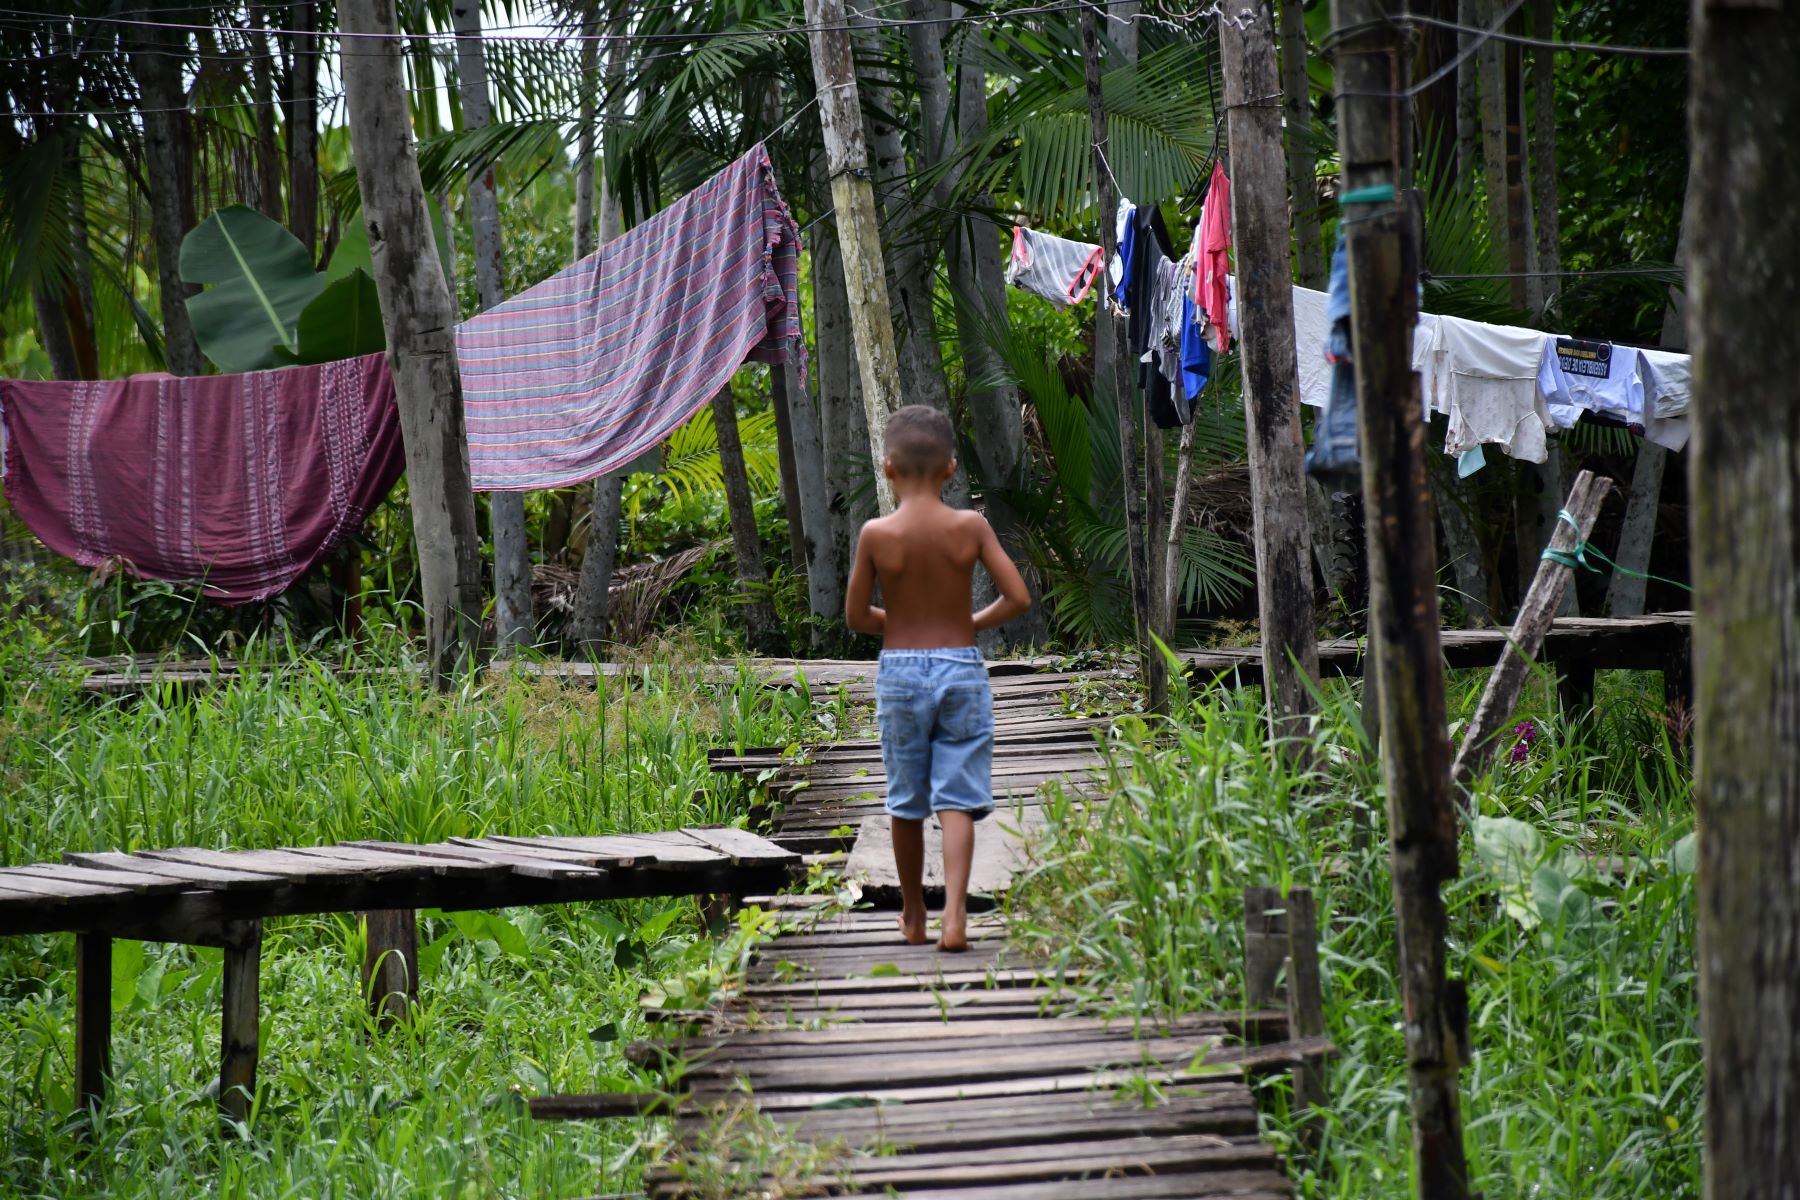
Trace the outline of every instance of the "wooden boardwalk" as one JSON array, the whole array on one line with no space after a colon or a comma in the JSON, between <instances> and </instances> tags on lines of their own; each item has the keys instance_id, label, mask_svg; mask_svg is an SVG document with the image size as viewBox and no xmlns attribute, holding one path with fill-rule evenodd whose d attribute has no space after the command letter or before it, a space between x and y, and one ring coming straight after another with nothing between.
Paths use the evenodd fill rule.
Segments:
<instances>
[{"instance_id":1,"label":"wooden boardwalk","mask_svg":"<svg viewBox=\"0 0 1800 1200\"><path fill-rule=\"evenodd\" d=\"M674 1104L675 1153L646 1173L645 1192L656 1199L718 1193L722 1158L763 1181L731 1174L734 1195L778 1183L788 1195L920 1196L938 1200L1122 1200L1127 1198L1288 1197L1293 1192L1276 1151L1259 1139L1249 1076L1316 1061L1330 1049L1321 1038L1293 1039L1285 1011L1194 1014L1162 1025L1106 1019L1007 945L1003 925L991 915L972 918L970 951L955 955L901 941L893 913L822 906L786 912L782 932L757 948L742 982L705 1012L646 1012L683 1035L632 1047L633 1059L662 1073ZM808 749L791 762L775 749L716 755L714 767L763 780L775 840L789 849L847 845L859 830L849 862L864 853L883 792L878 743L865 736ZM1039 784L1055 779L1095 788L1103 719L1069 714L1072 698L1091 705L1118 677L1050 674L994 678L999 724L995 784L1006 789L1016 817L1036 804ZM612 1115L641 1108L641 1097L567 1096L533 1101L540 1116ZM1016 848L1018 836L999 814L978 832L977 843ZM1000 868L988 883L1004 889L1010 873ZM868 850L872 869L885 850Z\"/></svg>"},{"instance_id":2,"label":"wooden boardwalk","mask_svg":"<svg viewBox=\"0 0 1800 1200\"><path fill-rule=\"evenodd\" d=\"M1671 612L1624 618L1558 618L1540 655L1570 682L1566 692L1573 700L1591 691L1594 671L1607 669L1664 671L1669 697L1685 697L1689 683L1687 661L1691 612ZM83 672L83 688L96 695L129 696L158 686L200 691L232 681L246 670L229 659L166 660L144 657L58 659L59 664ZM772 682L790 682L803 671L812 687L867 687L876 666L871 661L756 659L745 665ZM1260 646L1182 650L1180 654L1190 673L1203 680L1226 674L1241 684L1259 684L1262 672ZM1507 629L1445 629L1440 636L1446 663L1453 668L1492 667L1507 644ZM512 664L509 669L577 681L627 674L642 668L610 663L548 661ZM1319 642L1322 674L1360 676L1364 649L1360 639L1338 638ZM997 678L1056 669L1056 659L1043 658L992 663ZM710 678L728 679L736 675L736 664L708 664L691 669Z\"/></svg>"}]
</instances>

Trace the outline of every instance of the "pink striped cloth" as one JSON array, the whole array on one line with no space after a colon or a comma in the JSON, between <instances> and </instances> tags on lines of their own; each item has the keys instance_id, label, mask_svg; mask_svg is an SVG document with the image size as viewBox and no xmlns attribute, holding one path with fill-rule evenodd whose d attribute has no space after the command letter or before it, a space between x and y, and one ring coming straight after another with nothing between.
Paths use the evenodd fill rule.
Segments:
<instances>
[{"instance_id":1,"label":"pink striped cloth","mask_svg":"<svg viewBox=\"0 0 1800 1200\"><path fill-rule=\"evenodd\" d=\"M708 182L582 261L461 325L457 337L473 483L477 490L523 491L569 486L624 466L662 442L717 392L746 360L805 364L797 289L799 231L778 192L767 150L760 144Z\"/></svg>"},{"instance_id":2,"label":"pink striped cloth","mask_svg":"<svg viewBox=\"0 0 1800 1200\"><path fill-rule=\"evenodd\" d=\"M283 591L351 535L399 477L405 465L398 415L385 354L330 364L212 377L140 376L121 381L85 382L0 380L0 408L7 428L5 494L15 512L50 549L87 567L116 563L140 578L201 585L208 598L227 605L262 601Z\"/></svg>"}]
</instances>

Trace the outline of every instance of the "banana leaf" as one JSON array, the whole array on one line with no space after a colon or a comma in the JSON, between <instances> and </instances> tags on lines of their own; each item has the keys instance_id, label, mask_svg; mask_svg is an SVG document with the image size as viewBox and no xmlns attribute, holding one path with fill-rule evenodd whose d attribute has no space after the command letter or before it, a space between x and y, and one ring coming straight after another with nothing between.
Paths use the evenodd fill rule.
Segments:
<instances>
[{"instance_id":1,"label":"banana leaf","mask_svg":"<svg viewBox=\"0 0 1800 1200\"><path fill-rule=\"evenodd\" d=\"M219 209L183 239L179 271L186 282L212 286L188 299L187 305L196 338L209 359L227 372L252 371L277 366L276 350L297 351L297 327L302 311L323 291L325 279L313 270L310 256L298 240L282 226L242 204Z\"/></svg>"}]
</instances>

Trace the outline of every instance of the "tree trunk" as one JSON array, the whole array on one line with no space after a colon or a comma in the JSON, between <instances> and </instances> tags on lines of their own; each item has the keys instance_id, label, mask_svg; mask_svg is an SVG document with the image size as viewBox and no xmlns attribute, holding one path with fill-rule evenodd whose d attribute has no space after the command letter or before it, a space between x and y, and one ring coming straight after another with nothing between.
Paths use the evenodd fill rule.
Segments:
<instances>
[{"instance_id":1,"label":"tree trunk","mask_svg":"<svg viewBox=\"0 0 1800 1200\"><path fill-rule=\"evenodd\" d=\"M573 258L578 261L592 254L595 248L594 221L594 201L597 100L607 83L599 77L599 44L600 21L595 17L583 22L584 41L580 45L580 113L574 169L575 204Z\"/></svg>"},{"instance_id":2,"label":"tree trunk","mask_svg":"<svg viewBox=\"0 0 1800 1200\"><path fill-rule=\"evenodd\" d=\"M1788 1197L1800 1177L1800 838L1800 501L1800 394L1773 364L1791 346L1800 318L1800 210L1794 203L1793 121L1800 110L1800 6L1705 1L1694 6L1690 103L1694 228L1692 243L1693 442L1690 452L1691 539L1694 562L1695 794L1699 835L1697 899L1700 1011L1706 1082L1704 1175L1708 1198Z\"/></svg>"},{"instance_id":3,"label":"tree trunk","mask_svg":"<svg viewBox=\"0 0 1800 1200\"><path fill-rule=\"evenodd\" d=\"M1428 480L1418 378L1410 365L1417 306L1417 252L1410 221L1393 198L1360 204L1345 225L1350 276L1351 327L1370 567L1370 617L1386 796L1412 1126L1413 1180L1417 1195L1435 1200L1460 1200L1469 1195L1458 1074L1467 1053L1467 991L1447 974L1447 917L1441 889L1459 870L1457 820L1450 793L1449 756ZM1395 105L1380 97L1407 84L1389 56L1399 51L1400 26L1383 19L1384 0L1332 0L1337 57L1338 115L1344 195L1395 193L1407 170Z\"/></svg>"},{"instance_id":4,"label":"tree trunk","mask_svg":"<svg viewBox=\"0 0 1800 1200\"><path fill-rule=\"evenodd\" d=\"M1186 516L1192 479L1193 459L1197 425L1192 423L1183 427L1179 443L1177 468L1164 544L1161 609L1170 627L1174 626L1179 610L1180 567L1186 528Z\"/></svg>"},{"instance_id":5,"label":"tree trunk","mask_svg":"<svg viewBox=\"0 0 1800 1200\"><path fill-rule=\"evenodd\" d=\"M1302 0L1280 0L1280 80L1285 124L1287 176L1299 282L1305 287L1322 290L1327 284L1327 263L1320 231L1316 162L1312 140L1312 106L1308 76L1308 51Z\"/></svg>"},{"instance_id":6,"label":"tree trunk","mask_svg":"<svg viewBox=\"0 0 1800 1200\"><path fill-rule=\"evenodd\" d=\"M1537 256L1533 309L1548 315L1556 310L1561 290L1560 223L1559 214L1560 190L1557 169L1554 51L1541 45L1533 50L1532 64L1534 117L1531 156ZM1550 0L1534 0L1534 37L1543 42L1554 41L1555 4Z\"/></svg>"},{"instance_id":7,"label":"tree trunk","mask_svg":"<svg viewBox=\"0 0 1800 1200\"><path fill-rule=\"evenodd\" d=\"M868 153L890 244L888 294L898 316L900 391L907 403L923 404L950 415L949 387L938 338L934 307L934 275L938 247L909 197L907 160L900 128L890 117L896 110L893 89L885 71L871 72L869 82ZM859 43L870 53L880 54L879 36L869 13L859 5L854 11ZM969 508L970 483L961 463L945 490L944 499L955 508Z\"/></svg>"},{"instance_id":8,"label":"tree trunk","mask_svg":"<svg viewBox=\"0 0 1800 1200\"><path fill-rule=\"evenodd\" d=\"M1519 309L1528 309L1527 284L1535 252L1528 225L1529 210L1525 169L1525 93L1523 75L1522 47L1516 43L1505 43L1502 48L1505 81L1506 141L1506 211L1508 259L1501 269L1510 273L1512 303ZM1523 31L1519 15L1516 11L1506 21L1507 32L1518 34Z\"/></svg>"},{"instance_id":9,"label":"tree trunk","mask_svg":"<svg viewBox=\"0 0 1800 1200\"><path fill-rule=\"evenodd\" d=\"M481 600L479 545L465 434L461 384L454 343L456 310L435 249L413 142L394 0L339 0L339 22L343 33L373 35L359 39L364 52L343 56L341 67L353 136L352 147L400 413L426 620L428 670L440 688L448 685L458 665L469 660L479 639Z\"/></svg>"},{"instance_id":10,"label":"tree trunk","mask_svg":"<svg viewBox=\"0 0 1800 1200\"><path fill-rule=\"evenodd\" d=\"M59 380L78 380L84 378L78 362L64 300L51 285L43 283L33 284L31 291L38 326L40 343L50 361L53 377Z\"/></svg>"},{"instance_id":11,"label":"tree trunk","mask_svg":"<svg viewBox=\"0 0 1800 1200\"><path fill-rule=\"evenodd\" d=\"M827 169L861 387L871 462L881 461L886 418L900 406L899 371L873 185L869 178L869 158L843 0L806 0L805 7ZM894 510L894 498L885 476L879 470L873 474L878 505L883 514Z\"/></svg>"},{"instance_id":12,"label":"tree trunk","mask_svg":"<svg viewBox=\"0 0 1800 1200\"><path fill-rule=\"evenodd\" d=\"M796 574L804 573L807 561L805 523L793 425L788 395L787 370L785 364L776 363L769 366L770 404L776 425L778 466L788 535L789 569Z\"/></svg>"},{"instance_id":13,"label":"tree trunk","mask_svg":"<svg viewBox=\"0 0 1800 1200\"><path fill-rule=\"evenodd\" d=\"M1147 539L1149 523L1138 477L1140 456L1134 396L1125 355L1116 343L1110 360L1112 388L1118 413L1128 560L1128 576L1138 651L1151 712L1165 711L1167 703L1166 665L1150 639L1156 625ZM1083 7L1079 17L1083 50L1086 93L1093 153L1092 164L1105 260L1110 261L1118 250L1114 213L1118 200L1105 152L1108 142L1108 122L1104 104L1098 26L1092 7ZM1122 333L1122 323L1113 323L1113 337ZM1103 338L1108 322L1102 322Z\"/></svg>"},{"instance_id":14,"label":"tree trunk","mask_svg":"<svg viewBox=\"0 0 1800 1200\"><path fill-rule=\"evenodd\" d=\"M1456 170L1459 181L1466 181L1483 166L1479 85L1481 70L1475 51L1477 33L1473 29L1484 20L1487 0L1457 0L1457 54L1459 62L1456 72Z\"/></svg>"},{"instance_id":15,"label":"tree trunk","mask_svg":"<svg viewBox=\"0 0 1800 1200\"><path fill-rule=\"evenodd\" d=\"M182 30L137 25L128 27L132 66L143 111L145 160L149 179L152 234L156 249L167 371L187 377L201 373L205 365L188 317L186 300L200 289L183 281L179 270L182 239L196 225L193 183L194 149L183 79L189 39ZM173 22L185 22L192 16L184 10L167 10L165 14Z\"/></svg>"},{"instance_id":16,"label":"tree trunk","mask_svg":"<svg viewBox=\"0 0 1800 1200\"><path fill-rule=\"evenodd\" d=\"M849 331L848 301L843 282L843 265L834 234L820 223L811 230L814 293L815 335L823 473L830 521L827 536L819 540L812 597L815 607L822 607L835 621L843 614L845 575L857 529L875 510L871 480L873 469Z\"/></svg>"},{"instance_id":17,"label":"tree trunk","mask_svg":"<svg viewBox=\"0 0 1800 1200\"><path fill-rule=\"evenodd\" d=\"M1507 196L1506 131L1508 124L1504 61L1504 44L1492 38L1483 38L1475 52L1480 98L1479 104L1481 161L1486 195L1491 269L1497 272L1508 271L1511 259ZM1479 26L1492 27L1501 0L1480 0L1475 9L1480 13Z\"/></svg>"},{"instance_id":18,"label":"tree trunk","mask_svg":"<svg viewBox=\"0 0 1800 1200\"><path fill-rule=\"evenodd\" d=\"M257 187L257 209L271 220L280 223L283 217L282 188L282 159L277 137L277 121L273 79L274 57L263 9L257 5L249 8L251 29L248 35L251 45L249 55L256 120L255 158Z\"/></svg>"},{"instance_id":19,"label":"tree trunk","mask_svg":"<svg viewBox=\"0 0 1800 1200\"><path fill-rule=\"evenodd\" d=\"M1423 87L1414 100L1414 121L1418 143L1429 156L1431 167L1438 178L1449 183L1458 179L1459 85L1458 56L1460 38L1456 28L1421 24L1416 31L1417 45L1414 75ZM1411 11L1454 25L1458 15L1458 0L1415 0ZM1424 80L1447 67L1447 73L1435 82L1424 86Z\"/></svg>"},{"instance_id":20,"label":"tree trunk","mask_svg":"<svg viewBox=\"0 0 1800 1200\"><path fill-rule=\"evenodd\" d=\"M534 640L530 552L526 534L523 492L497 491L490 495L490 530L493 543L496 650L502 657ZM472 230L474 263L480 311L486 311L505 300L500 218L495 186L495 168L469 174L467 199ZM483 129L491 121L487 75L481 35L480 0L454 0L452 11L456 34L457 72L464 128Z\"/></svg>"},{"instance_id":21,"label":"tree trunk","mask_svg":"<svg viewBox=\"0 0 1800 1200\"><path fill-rule=\"evenodd\" d=\"M1284 188L1279 110L1256 101L1280 91L1271 0L1257 0L1254 21L1218 23L1228 131L1236 177L1231 192L1233 240L1237 250L1237 290L1241 309L1261 315L1242 330L1241 365L1254 524L1257 592L1271 737L1298 755L1305 743L1307 718L1315 709L1310 688L1319 671L1312 593L1287 224L1278 202Z\"/></svg>"},{"instance_id":22,"label":"tree trunk","mask_svg":"<svg viewBox=\"0 0 1800 1200\"><path fill-rule=\"evenodd\" d=\"M591 489L588 537L569 626L572 641L597 657L609 631L611 586L617 564L619 524L625 475L619 471L595 480ZM627 47L623 37L627 18L621 5L614 10L608 22L608 34L618 40L608 41L602 96L612 97L625 77ZM603 245L617 238L623 231L622 205L609 182L603 165L600 181L598 240ZM592 223L576 226L578 259L594 252ZM601 108L602 126L611 109ZM593 184L591 171L586 173L590 190ZM588 149L590 165L592 160L591 140ZM586 254L581 252L586 238Z\"/></svg>"},{"instance_id":23,"label":"tree trunk","mask_svg":"<svg viewBox=\"0 0 1800 1200\"><path fill-rule=\"evenodd\" d=\"M1108 20L1107 35L1119 52L1122 63L1133 64L1139 60L1139 42L1138 17L1141 7L1139 0L1113 0L1105 6Z\"/></svg>"},{"instance_id":24,"label":"tree trunk","mask_svg":"<svg viewBox=\"0 0 1800 1200\"><path fill-rule=\"evenodd\" d=\"M753 498L740 441L735 399L728 384L713 396L712 407L738 577L738 591L744 610L749 645L762 654L776 655L785 652L784 638L770 599L769 580L756 523Z\"/></svg>"},{"instance_id":25,"label":"tree trunk","mask_svg":"<svg viewBox=\"0 0 1800 1200\"><path fill-rule=\"evenodd\" d=\"M319 231L319 188L317 154L317 115L318 53L315 39L307 35L317 28L318 14L315 0L297 0L289 10L289 28L302 35L284 39L290 43L291 65L285 85L288 189L288 228L310 253L316 256Z\"/></svg>"},{"instance_id":26,"label":"tree trunk","mask_svg":"<svg viewBox=\"0 0 1800 1200\"><path fill-rule=\"evenodd\" d=\"M1483 627L1493 623L1489 602L1489 584L1483 552L1479 537L1465 507L1461 488L1452 466L1446 463L1443 468L1434 470L1433 479L1436 484L1435 509L1468 627Z\"/></svg>"},{"instance_id":27,"label":"tree trunk","mask_svg":"<svg viewBox=\"0 0 1800 1200\"><path fill-rule=\"evenodd\" d=\"M1644 612L1647 582L1641 575L1649 570L1664 475L1670 452L1646 439L1639 439L1633 476L1614 561L1622 570L1614 570L1609 581L1606 604L1608 615L1616 617L1639 615ZM1679 286L1670 286L1659 343L1667 350L1685 350L1687 345L1685 293ZM1688 263L1688 231L1694 220L1694 179L1690 171L1685 191L1683 218L1674 259L1676 267L1685 271Z\"/></svg>"}]
</instances>

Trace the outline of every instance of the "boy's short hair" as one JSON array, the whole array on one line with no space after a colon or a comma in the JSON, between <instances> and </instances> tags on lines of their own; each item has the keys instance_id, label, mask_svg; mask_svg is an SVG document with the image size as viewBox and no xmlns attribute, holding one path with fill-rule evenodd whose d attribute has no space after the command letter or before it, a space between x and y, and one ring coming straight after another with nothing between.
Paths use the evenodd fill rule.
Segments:
<instances>
[{"instance_id":1,"label":"boy's short hair","mask_svg":"<svg viewBox=\"0 0 1800 1200\"><path fill-rule=\"evenodd\" d=\"M891 462L896 473L905 476L924 476L943 469L954 457L955 448L953 427L947 415L932 407L917 404L904 406L890 416L885 427L883 447L885 457Z\"/></svg>"}]
</instances>

